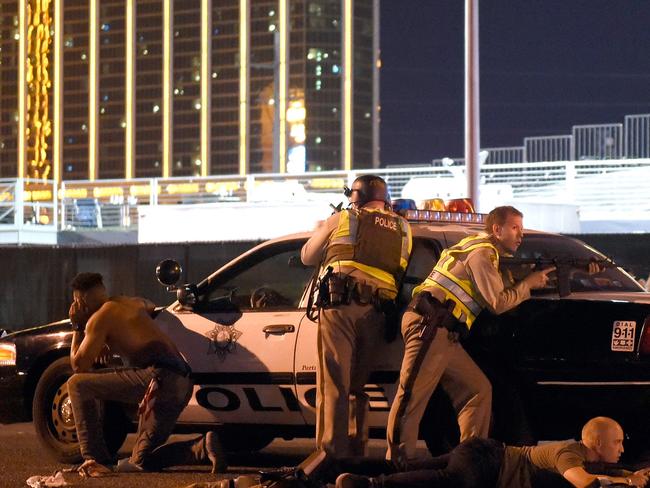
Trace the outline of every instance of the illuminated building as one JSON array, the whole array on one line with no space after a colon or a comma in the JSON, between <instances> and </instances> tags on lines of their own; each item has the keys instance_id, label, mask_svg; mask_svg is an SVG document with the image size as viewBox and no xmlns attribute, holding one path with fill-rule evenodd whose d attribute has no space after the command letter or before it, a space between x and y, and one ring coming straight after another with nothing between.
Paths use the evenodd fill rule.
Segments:
<instances>
[{"instance_id":1,"label":"illuminated building","mask_svg":"<svg viewBox=\"0 0 650 488\"><path fill-rule=\"evenodd\" d=\"M378 0L0 0L0 177L25 177L58 179L92 179L253 173L378 167Z\"/></svg>"}]
</instances>

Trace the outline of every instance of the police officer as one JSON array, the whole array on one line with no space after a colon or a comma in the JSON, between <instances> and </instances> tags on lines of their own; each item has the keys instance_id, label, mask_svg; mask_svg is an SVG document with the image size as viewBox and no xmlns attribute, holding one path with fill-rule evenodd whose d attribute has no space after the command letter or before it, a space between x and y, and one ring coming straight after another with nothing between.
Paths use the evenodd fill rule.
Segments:
<instances>
[{"instance_id":1,"label":"police officer","mask_svg":"<svg viewBox=\"0 0 650 488\"><path fill-rule=\"evenodd\" d=\"M407 221L390 210L390 198L385 181L376 175L364 175L357 178L346 192L350 202L349 208L333 214L318 227L302 249L301 258L305 265L317 265L322 261L321 280L325 280L328 290L321 286L320 297L321 305L318 334L317 403L317 447L338 458L364 454L368 433L368 396L363 392L371 367L371 360L377 346L384 337L385 317L381 310L394 303L401 278L407 266L412 244L410 227Z\"/></svg>"},{"instance_id":2,"label":"police officer","mask_svg":"<svg viewBox=\"0 0 650 488\"><path fill-rule=\"evenodd\" d=\"M506 288L498 269L500 256L514 254L523 239L523 214L511 206L502 206L491 211L486 220L486 233L470 236L442 252L439 260L426 280L414 289L414 297L402 318L402 333L405 344L405 352L401 368L399 387L389 414L387 433L388 448L387 459L401 468L406 468L414 457L420 422L430 397L440 380L451 399L458 416L461 441L474 437L488 437L491 412L491 384L457 340L467 333L481 310L487 307L492 313L499 314L511 309L530 297L530 290L544 287L553 268L531 273L524 279Z\"/></svg>"}]
</instances>

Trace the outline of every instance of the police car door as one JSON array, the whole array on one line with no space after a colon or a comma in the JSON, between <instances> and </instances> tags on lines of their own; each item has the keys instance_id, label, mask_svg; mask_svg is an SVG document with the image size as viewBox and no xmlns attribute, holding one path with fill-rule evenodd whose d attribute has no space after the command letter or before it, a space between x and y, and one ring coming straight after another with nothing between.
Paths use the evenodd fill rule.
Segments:
<instances>
[{"instance_id":1,"label":"police car door","mask_svg":"<svg viewBox=\"0 0 650 488\"><path fill-rule=\"evenodd\" d=\"M265 245L236 261L200 285L198 303L191 310L169 309L176 320L176 327L168 323L167 328L192 367L195 384L194 396L181 416L180 421L264 424L305 424L295 397L293 362L298 325L305 312L297 308L312 270L300 265L300 248L305 240L291 240Z\"/></svg>"}]
</instances>

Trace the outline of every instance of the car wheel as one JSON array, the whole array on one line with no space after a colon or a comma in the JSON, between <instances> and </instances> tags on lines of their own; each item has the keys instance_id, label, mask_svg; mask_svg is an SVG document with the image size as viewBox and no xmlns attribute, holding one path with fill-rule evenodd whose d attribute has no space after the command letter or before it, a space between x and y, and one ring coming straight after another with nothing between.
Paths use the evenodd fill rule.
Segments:
<instances>
[{"instance_id":1,"label":"car wheel","mask_svg":"<svg viewBox=\"0 0 650 488\"><path fill-rule=\"evenodd\" d=\"M38 437L48 453L59 462L71 464L79 462L81 458L74 419L70 399L68 393L67 380L73 374L68 357L64 357L56 360L47 367L39 379L35 391L32 410L34 425ZM112 404L106 406L102 416L105 420L104 436L110 453L115 454L124 441L128 430L128 423L118 406Z\"/></svg>"}]
</instances>

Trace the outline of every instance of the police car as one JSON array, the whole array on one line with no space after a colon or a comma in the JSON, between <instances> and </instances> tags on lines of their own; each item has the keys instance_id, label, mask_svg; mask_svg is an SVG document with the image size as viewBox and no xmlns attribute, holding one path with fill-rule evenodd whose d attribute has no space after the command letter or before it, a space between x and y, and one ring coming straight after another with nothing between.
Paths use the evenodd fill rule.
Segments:
<instances>
[{"instance_id":1,"label":"police car","mask_svg":"<svg viewBox=\"0 0 650 488\"><path fill-rule=\"evenodd\" d=\"M508 273L514 274L530 268L530 260L563 258L566 272L557 274L562 282L534 292L533 297L515 309L498 317L482 311L465 345L493 383L493 436L510 443L527 443L539 439L572 438L587 418L604 414L619 420L630 437L628 447L649 437L650 427L647 416L650 406L650 296L627 272L612 264L593 276L571 263L593 259L604 260L604 256L577 239L529 230ZM301 265L300 250L310 234L303 233L264 242L236 258L199 283L179 286L177 301L157 311L156 322L173 339L192 367L195 384L193 397L177 423L177 430L193 432L219 428L230 450L259 450L275 438L313 437L315 421L317 327L305 314L315 270ZM8 335L0 341L0 422L25 419L30 410L43 447L63 463L78 460L76 433L65 381L71 373L68 357L72 332L67 320ZM413 229L413 252L399 295L402 306L408 302L412 289L426 277L443 249L482 229L483 215L435 210L406 210ZM403 345L399 335L376 352L372 375L366 389L370 399L371 436L384 437L388 412L398 381ZM434 454L457 443L458 433L454 410L440 388L432 397L421 425L421 436ZM134 428L134 412L117 403L104 405L106 442L116 451L127 433ZM160 279L171 285L176 265L168 262L159 268ZM567 296L559 297L558 284L569 290Z\"/></svg>"}]
</instances>

